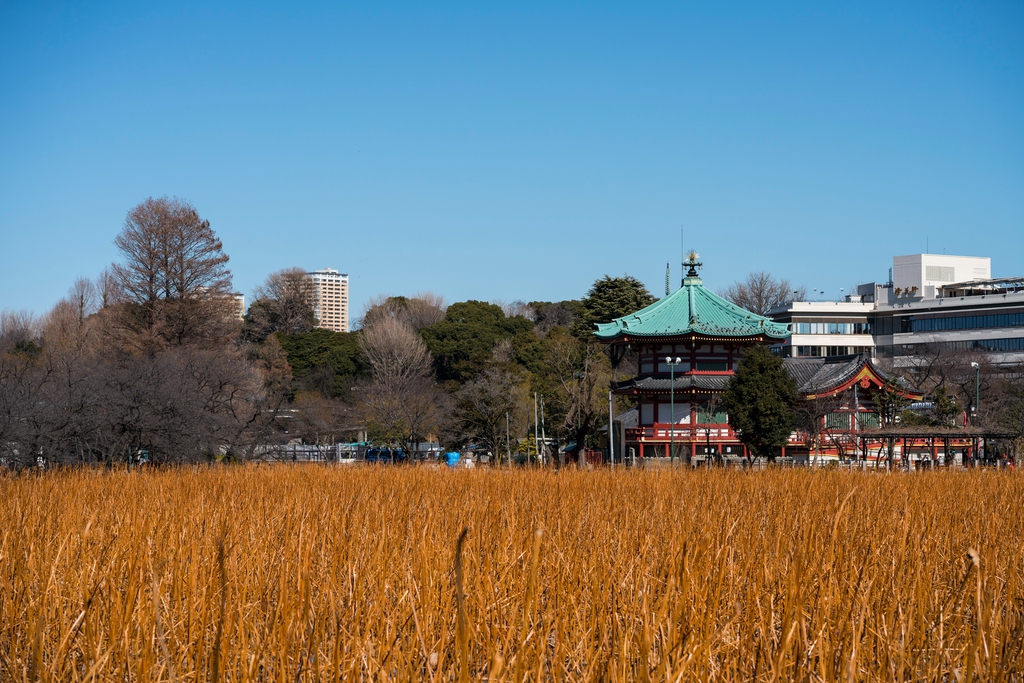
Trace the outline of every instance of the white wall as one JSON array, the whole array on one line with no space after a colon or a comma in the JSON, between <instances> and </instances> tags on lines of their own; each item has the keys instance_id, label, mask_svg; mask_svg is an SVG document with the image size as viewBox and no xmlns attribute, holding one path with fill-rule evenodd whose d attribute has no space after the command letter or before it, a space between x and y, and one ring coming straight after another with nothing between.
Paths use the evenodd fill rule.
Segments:
<instances>
[{"instance_id":1,"label":"white wall","mask_svg":"<svg viewBox=\"0 0 1024 683\"><path fill-rule=\"evenodd\" d=\"M978 257L925 254L915 254L893 257L893 287L906 291L917 287L916 296L920 297L933 298L938 287L952 283L991 278L991 259L987 257Z\"/></svg>"}]
</instances>

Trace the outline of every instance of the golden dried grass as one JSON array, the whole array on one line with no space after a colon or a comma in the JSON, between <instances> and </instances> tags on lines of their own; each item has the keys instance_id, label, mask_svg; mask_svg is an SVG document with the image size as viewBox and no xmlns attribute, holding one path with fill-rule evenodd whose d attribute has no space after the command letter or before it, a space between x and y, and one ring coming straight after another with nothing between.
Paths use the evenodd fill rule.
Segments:
<instances>
[{"instance_id":1,"label":"golden dried grass","mask_svg":"<svg viewBox=\"0 0 1024 683\"><path fill-rule=\"evenodd\" d=\"M80 471L0 479L0 679L15 681L611 680L618 681L740 680L1019 680L1024 662L1024 477L1008 473L964 472L896 474L808 471L722 472L439 471L423 469L251 466L120 473Z\"/></svg>"}]
</instances>

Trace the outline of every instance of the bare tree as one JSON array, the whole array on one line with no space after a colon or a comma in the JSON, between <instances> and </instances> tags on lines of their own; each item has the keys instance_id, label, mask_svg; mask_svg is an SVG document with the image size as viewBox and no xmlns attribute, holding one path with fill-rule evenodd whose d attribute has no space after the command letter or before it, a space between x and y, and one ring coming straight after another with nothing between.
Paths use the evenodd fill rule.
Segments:
<instances>
[{"instance_id":1,"label":"bare tree","mask_svg":"<svg viewBox=\"0 0 1024 683\"><path fill-rule=\"evenodd\" d=\"M795 288L788 279L778 279L766 271L758 271L748 275L744 281L735 283L728 287L725 291L720 293L724 298L746 310L761 315L766 315L775 307L787 301L801 300L806 297L806 287Z\"/></svg>"},{"instance_id":2,"label":"bare tree","mask_svg":"<svg viewBox=\"0 0 1024 683\"><path fill-rule=\"evenodd\" d=\"M39 325L33 314L28 311L14 311L6 310L0 311L0 338L12 344L33 340L39 336Z\"/></svg>"},{"instance_id":3,"label":"bare tree","mask_svg":"<svg viewBox=\"0 0 1024 683\"><path fill-rule=\"evenodd\" d=\"M556 406L564 416L562 429L565 433L572 434L577 445L577 457L585 446L588 437L594 434L599 421L607 412L607 388L611 379L610 362L601 345L593 341L583 341L564 331L552 330L547 339L547 363L557 383L557 395L553 397L560 405Z\"/></svg>"},{"instance_id":4,"label":"bare tree","mask_svg":"<svg viewBox=\"0 0 1024 683\"><path fill-rule=\"evenodd\" d=\"M473 440L487 448L501 459L502 454L508 449L503 447L507 434L517 435L528 421L527 408L529 397L526 382L509 368L491 367L478 378L464 385L456 395L456 416L465 438Z\"/></svg>"},{"instance_id":5,"label":"bare tree","mask_svg":"<svg viewBox=\"0 0 1024 683\"><path fill-rule=\"evenodd\" d=\"M408 325L415 332L444 320L447 307L443 297L429 292L415 294L412 298L401 297L375 297L367 303L361 321L361 326L366 328L386 318L395 319Z\"/></svg>"},{"instance_id":6,"label":"bare tree","mask_svg":"<svg viewBox=\"0 0 1024 683\"><path fill-rule=\"evenodd\" d=\"M98 308L102 310L112 306L121 301L122 297L116 278L110 267L103 269L94 282L94 290L96 295Z\"/></svg>"},{"instance_id":7,"label":"bare tree","mask_svg":"<svg viewBox=\"0 0 1024 683\"><path fill-rule=\"evenodd\" d=\"M999 380L986 403L992 406L991 410L992 422L1012 435L1015 445L1017 466L1024 465L1024 366L1018 366L1003 369L1002 375Z\"/></svg>"},{"instance_id":8,"label":"bare tree","mask_svg":"<svg viewBox=\"0 0 1024 683\"><path fill-rule=\"evenodd\" d=\"M97 332L107 324L106 310L82 320L80 303L62 299L38 324L24 316L0 315L0 465L16 468L36 465L37 460L55 464L100 463L126 463L146 453L153 462L193 461L229 455L245 455L265 430L268 399L259 371L232 346L209 349L175 347L149 354L127 354L111 349Z\"/></svg>"},{"instance_id":9,"label":"bare tree","mask_svg":"<svg viewBox=\"0 0 1024 683\"><path fill-rule=\"evenodd\" d=\"M812 458L816 458L826 442L832 444L841 460L845 459L847 450L856 448L847 434L852 430L852 420L859 418L851 412L843 412L843 408L847 405L848 398L840 394L835 395L822 395L812 399L806 399L797 403L794 410L797 425L807 438L805 443Z\"/></svg>"},{"instance_id":10,"label":"bare tree","mask_svg":"<svg viewBox=\"0 0 1024 683\"><path fill-rule=\"evenodd\" d=\"M534 302L530 304L534 312L532 319L535 323L534 329L538 337L544 338L553 327L562 327L569 329L579 314L582 304L576 301L563 301L554 303L542 302Z\"/></svg>"},{"instance_id":11,"label":"bare tree","mask_svg":"<svg viewBox=\"0 0 1024 683\"><path fill-rule=\"evenodd\" d=\"M495 300L491 302L501 308L506 317L513 317L520 316L532 322L536 320L536 312L533 306L526 302L519 300L508 302L500 300Z\"/></svg>"},{"instance_id":12,"label":"bare tree","mask_svg":"<svg viewBox=\"0 0 1024 683\"><path fill-rule=\"evenodd\" d=\"M124 226L114 243L122 254L122 262L112 265L112 272L128 307L124 320L129 326L165 344L181 345L197 341L208 341L224 335L230 318L231 277L226 265L228 258L207 220L203 220L192 205L182 200L164 197L159 199L149 198L129 211Z\"/></svg>"},{"instance_id":13,"label":"bare tree","mask_svg":"<svg viewBox=\"0 0 1024 683\"><path fill-rule=\"evenodd\" d=\"M249 340L258 342L275 332L290 334L304 333L313 329L317 323L313 310L315 294L314 282L302 268L290 268L270 274L263 285L254 290L253 301L245 317L244 334Z\"/></svg>"},{"instance_id":14,"label":"bare tree","mask_svg":"<svg viewBox=\"0 0 1024 683\"><path fill-rule=\"evenodd\" d=\"M432 358L423 341L408 324L394 317L383 316L362 331L359 342L370 368L370 381L362 383L357 392L361 398L362 410L369 431L377 440L393 442L397 441L417 446L431 433L435 433L443 427L448 415L448 397L433 383Z\"/></svg>"},{"instance_id":15,"label":"bare tree","mask_svg":"<svg viewBox=\"0 0 1024 683\"><path fill-rule=\"evenodd\" d=\"M292 403L296 417L295 431L305 442L315 444L322 449L336 443L339 434L350 429L347 411L344 405L337 401L326 398L316 392L299 392Z\"/></svg>"},{"instance_id":16,"label":"bare tree","mask_svg":"<svg viewBox=\"0 0 1024 683\"><path fill-rule=\"evenodd\" d=\"M971 349L965 350L954 348L947 344L939 343L915 346L912 355L899 357L900 370L907 373L913 385L927 394L932 394L943 388L955 402L962 406L975 406L976 379L983 397L998 387L999 377L1004 372L992 363L991 354L981 349ZM981 401L981 414L975 416L976 420L987 423L993 416L993 405L989 402Z\"/></svg>"},{"instance_id":17,"label":"bare tree","mask_svg":"<svg viewBox=\"0 0 1024 683\"><path fill-rule=\"evenodd\" d=\"M423 340L406 324L393 318L384 318L368 327L364 328L359 339L359 344L370 366L373 381L383 386L397 387L416 379L428 376L431 368L431 357Z\"/></svg>"},{"instance_id":18,"label":"bare tree","mask_svg":"<svg viewBox=\"0 0 1024 683\"><path fill-rule=\"evenodd\" d=\"M97 294L95 284L87 278L83 277L78 277L68 292L67 300L74 308L77 317L80 323L97 310Z\"/></svg>"}]
</instances>

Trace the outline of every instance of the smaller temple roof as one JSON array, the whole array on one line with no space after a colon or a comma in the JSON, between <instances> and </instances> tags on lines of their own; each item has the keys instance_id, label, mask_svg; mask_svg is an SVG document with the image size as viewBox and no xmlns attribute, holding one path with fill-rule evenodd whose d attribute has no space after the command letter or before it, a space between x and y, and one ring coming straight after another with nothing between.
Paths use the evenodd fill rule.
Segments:
<instances>
[{"instance_id":1,"label":"smaller temple roof","mask_svg":"<svg viewBox=\"0 0 1024 683\"><path fill-rule=\"evenodd\" d=\"M607 342L624 337L672 337L693 334L711 337L732 337L739 338L763 336L781 340L790 337L789 325L776 322L735 305L707 289L697 275L696 268L699 264L695 253L691 253L690 260L685 263L690 268L680 288L658 301L634 313L597 326L596 337Z\"/></svg>"},{"instance_id":2,"label":"smaller temple roof","mask_svg":"<svg viewBox=\"0 0 1024 683\"><path fill-rule=\"evenodd\" d=\"M862 354L828 357L800 357L783 359L783 365L788 374L795 380L799 394L809 397L835 392L856 379L874 379L874 384L883 384L893 376L876 366L869 356ZM898 383L910 395L920 395L909 387L902 378L898 378Z\"/></svg>"}]
</instances>

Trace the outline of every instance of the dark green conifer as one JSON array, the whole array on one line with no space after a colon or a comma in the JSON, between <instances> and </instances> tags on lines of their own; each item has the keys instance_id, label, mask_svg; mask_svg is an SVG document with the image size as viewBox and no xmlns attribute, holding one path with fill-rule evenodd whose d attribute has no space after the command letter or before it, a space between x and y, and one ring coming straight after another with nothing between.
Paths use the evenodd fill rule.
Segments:
<instances>
[{"instance_id":1,"label":"dark green conifer","mask_svg":"<svg viewBox=\"0 0 1024 683\"><path fill-rule=\"evenodd\" d=\"M773 355L765 346L754 346L747 349L723 396L722 403L728 413L729 422L747 448L751 458L764 457L772 462L780 448L786 444L794 428L794 416L793 407L797 399L797 390L794 380L784 369L781 359Z\"/></svg>"}]
</instances>

